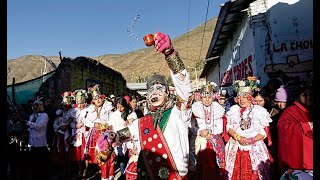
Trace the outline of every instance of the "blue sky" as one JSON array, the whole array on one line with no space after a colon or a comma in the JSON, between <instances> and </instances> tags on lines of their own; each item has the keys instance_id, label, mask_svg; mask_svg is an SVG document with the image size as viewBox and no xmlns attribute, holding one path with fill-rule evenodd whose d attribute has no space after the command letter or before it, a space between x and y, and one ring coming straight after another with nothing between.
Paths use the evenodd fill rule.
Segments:
<instances>
[{"instance_id":1,"label":"blue sky","mask_svg":"<svg viewBox=\"0 0 320 180\"><path fill-rule=\"evenodd\" d=\"M80 56L85 56L94 57L106 54L122 54L146 47L142 39L145 34L152 33L159 31L169 34L172 39L181 35L191 30L205 22L207 6L208 0L98 0L11 0L7 2L7 58L11 59L26 55L59 56L58 52L61 51L63 56L68 56L74 58ZM220 5L227 0L209 0L208 20L217 16L220 10Z\"/></svg>"}]
</instances>

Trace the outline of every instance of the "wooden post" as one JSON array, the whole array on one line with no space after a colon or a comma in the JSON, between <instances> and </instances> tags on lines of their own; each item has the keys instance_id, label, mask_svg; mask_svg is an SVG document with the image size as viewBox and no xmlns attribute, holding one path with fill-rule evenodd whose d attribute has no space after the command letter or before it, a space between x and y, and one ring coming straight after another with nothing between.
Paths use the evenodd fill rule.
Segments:
<instances>
[{"instance_id":1,"label":"wooden post","mask_svg":"<svg viewBox=\"0 0 320 180\"><path fill-rule=\"evenodd\" d=\"M13 76L12 87L12 100L14 105L16 105L15 92L15 79Z\"/></svg>"},{"instance_id":2,"label":"wooden post","mask_svg":"<svg viewBox=\"0 0 320 180\"><path fill-rule=\"evenodd\" d=\"M60 62L62 59L61 51L59 51Z\"/></svg>"}]
</instances>

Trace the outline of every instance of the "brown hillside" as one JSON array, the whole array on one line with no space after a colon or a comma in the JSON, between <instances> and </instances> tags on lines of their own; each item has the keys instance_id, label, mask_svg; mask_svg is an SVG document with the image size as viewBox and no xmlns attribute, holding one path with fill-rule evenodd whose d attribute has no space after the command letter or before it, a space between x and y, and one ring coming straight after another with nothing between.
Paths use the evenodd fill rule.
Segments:
<instances>
[{"instance_id":1,"label":"brown hillside","mask_svg":"<svg viewBox=\"0 0 320 180\"><path fill-rule=\"evenodd\" d=\"M103 55L93 58L101 63L123 74L123 75L127 82L141 82L145 81L145 77L154 72L161 72L166 75L169 76L169 71L162 54L156 54L153 47L149 47L124 54ZM204 35L202 49L201 46L205 23L199 26L189 32L178 37L172 40L174 48L178 51L186 66L198 67L197 75L200 74L204 65L203 61L208 50L217 19L216 17L206 22L206 27ZM15 77L17 83L22 82L41 76L41 71L44 67L44 57L40 55L27 55L8 61L7 70L7 83L8 85L12 84L12 78ZM51 60L57 67L59 65L60 61L58 56L50 56L46 59ZM52 71L53 67L48 63L46 65L46 72ZM194 69L189 69L192 79L195 76ZM201 54L199 53L201 48Z\"/></svg>"}]
</instances>

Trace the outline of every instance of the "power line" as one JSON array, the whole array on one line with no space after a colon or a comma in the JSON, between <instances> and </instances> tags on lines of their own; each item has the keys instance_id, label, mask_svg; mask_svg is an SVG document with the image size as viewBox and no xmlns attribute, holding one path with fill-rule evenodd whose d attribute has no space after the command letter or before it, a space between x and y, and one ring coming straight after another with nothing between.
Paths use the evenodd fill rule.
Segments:
<instances>
[{"instance_id":1,"label":"power line","mask_svg":"<svg viewBox=\"0 0 320 180\"><path fill-rule=\"evenodd\" d=\"M199 59L198 63L200 61L201 53L202 51L204 38L205 32L207 21L208 14L209 4L210 0L208 0L207 3L206 15L204 27L202 39L201 46L199 54Z\"/></svg>"},{"instance_id":2,"label":"power line","mask_svg":"<svg viewBox=\"0 0 320 180\"><path fill-rule=\"evenodd\" d=\"M188 15L187 30L187 42L188 40L187 49L187 58L189 58L189 47L190 43L189 38L190 40L189 36L190 38L190 14L191 4L191 0L189 0L188 3Z\"/></svg>"}]
</instances>

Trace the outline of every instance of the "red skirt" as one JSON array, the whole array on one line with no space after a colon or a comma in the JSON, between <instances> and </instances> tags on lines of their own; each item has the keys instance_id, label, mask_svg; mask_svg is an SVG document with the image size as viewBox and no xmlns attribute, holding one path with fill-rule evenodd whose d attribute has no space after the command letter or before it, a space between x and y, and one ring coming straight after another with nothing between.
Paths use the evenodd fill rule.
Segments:
<instances>
[{"instance_id":1,"label":"red skirt","mask_svg":"<svg viewBox=\"0 0 320 180\"><path fill-rule=\"evenodd\" d=\"M206 149L198 152L197 157L197 169L198 175L197 179L207 180L218 179L223 179L223 177L219 172L219 168L216 162L216 154L211 143L208 141L207 140Z\"/></svg>"},{"instance_id":2,"label":"red skirt","mask_svg":"<svg viewBox=\"0 0 320 180\"><path fill-rule=\"evenodd\" d=\"M72 150L72 160L75 161L80 161L84 160L84 156L85 142L85 138L83 134L82 137L82 145L78 146L79 147L74 147L73 145Z\"/></svg>"},{"instance_id":3,"label":"red skirt","mask_svg":"<svg viewBox=\"0 0 320 180\"><path fill-rule=\"evenodd\" d=\"M131 162L126 169L126 173L125 171L126 176L126 180L136 180L137 178L137 162Z\"/></svg>"},{"instance_id":4,"label":"red skirt","mask_svg":"<svg viewBox=\"0 0 320 180\"><path fill-rule=\"evenodd\" d=\"M53 139L52 148L49 157L53 164L61 166L66 165L66 163L70 160L69 151L66 151L66 143L64 139L64 134L58 133L56 133Z\"/></svg>"},{"instance_id":5,"label":"red skirt","mask_svg":"<svg viewBox=\"0 0 320 180\"><path fill-rule=\"evenodd\" d=\"M253 171L252 168L251 160L250 156L249 151L242 151L238 149L236 156L235 163L233 171L232 180L257 180L259 179L257 171Z\"/></svg>"},{"instance_id":6,"label":"red skirt","mask_svg":"<svg viewBox=\"0 0 320 180\"><path fill-rule=\"evenodd\" d=\"M87 154L85 155L85 159L90 163L98 164L97 160L96 159L97 154L98 154L96 150L96 145L98 137L99 139L100 133L98 130L94 130L94 132L91 138L88 143L89 145Z\"/></svg>"},{"instance_id":7,"label":"red skirt","mask_svg":"<svg viewBox=\"0 0 320 180\"><path fill-rule=\"evenodd\" d=\"M102 165L100 165L101 174L101 178L106 179L111 178L109 177L114 177L115 167L115 163L116 155L114 151L111 155L111 157Z\"/></svg>"}]
</instances>

